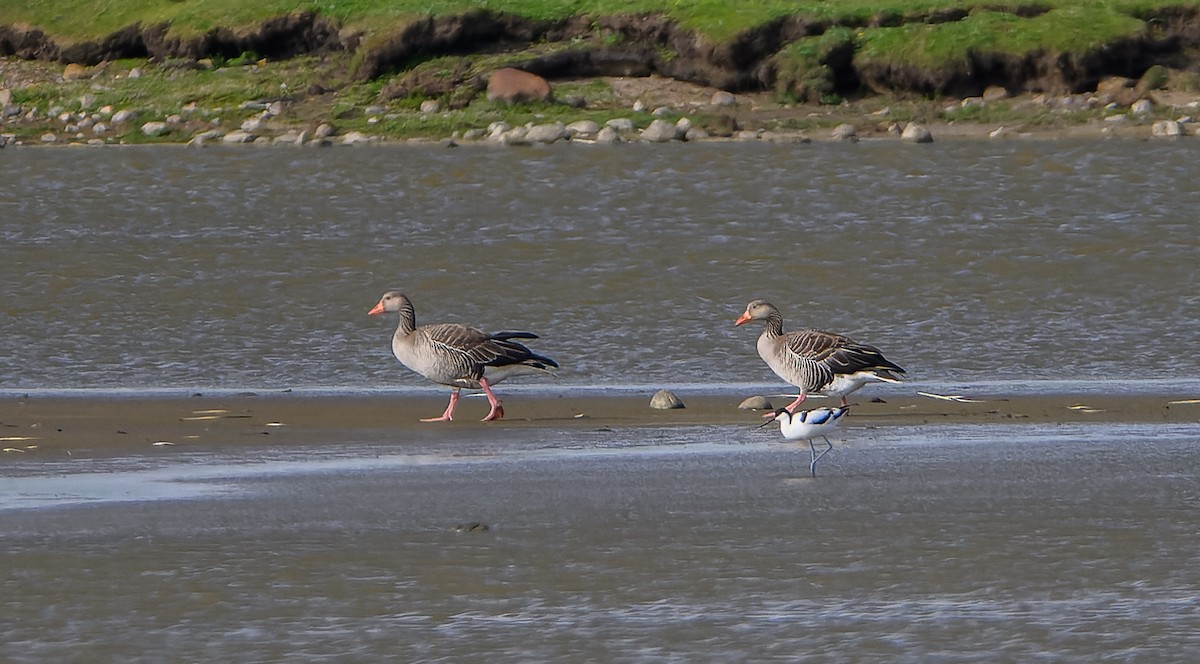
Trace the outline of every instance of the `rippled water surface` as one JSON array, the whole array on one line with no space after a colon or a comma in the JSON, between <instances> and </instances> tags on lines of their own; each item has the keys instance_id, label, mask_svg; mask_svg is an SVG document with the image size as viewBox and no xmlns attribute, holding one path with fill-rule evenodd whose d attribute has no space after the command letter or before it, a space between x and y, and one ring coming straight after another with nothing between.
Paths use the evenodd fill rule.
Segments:
<instances>
[{"instance_id":1,"label":"rippled water surface","mask_svg":"<svg viewBox=\"0 0 1200 664\"><path fill-rule=\"evenodd\" d=\"M0 660L20 662L613 661L1192 661L1200 647L1199 424L872 426L852 424L839 433L817 479L806 478L808 451L779 444L778 431L742 426L639 427L473 426L397 431L394 446L342 439L296 450L231 444L210 449L152 448L117 457L0 455ZM6 150L0 153L0 392L65 390L96 394L211 388L425 389L389 355L392 322L365 315L385 289L401 288L413 298L420 322L457 321L542 334L535 347L564 365L545 389L777 382L753 352L754 331L731 325L748 300L762 296L780 306L789 325L839 330L876 344L917 382L1000 384L1008 391L1199 388L1200 187L1192 144L1181 142L1009 142L631 146L498 150L475 148Z\"/></svg>"},{"instance_id":2,"label":"rippled water surface","mask_svg":"<svg viewBox=\"0 0 1200 664\"><path fill-rule=\"evenodd\" d=\"M1200 556L1194 542L1200 527L1200 426L945 426L846 429L814 480L807 477L807 455L766 431L736 425L629 431L471 429L466 438L407 447L336 446L319 450L222 451L195 455L62 463L0 488L0 550L5 551L0 602L7 619L0 641L10 661L620 661L1091 661L1191 662L1200 643ZM476 522L490 529L461 532Z\"/></svg>"},{"instance_id":3,"label":"rippled water surface","mask_svg":"<svg viewBox=\"0 0 1200 664\"><path fill-rule=\"evenodd\" d=\"M118 150L7 150L0 157L0 275L6 294L0 309L0 386L15 389L202 387L367 387L423 384L393 364L387 345L392 323L364 315L386 288L401 288L415 301L419 322L460 321L491 329L528 328L544 336L537 348L562 362L561 384L710 383L775 380L753 354L753 332L730 325L749 299L762 296L779 305L791 327L812 326L845 332L876 344L919 380L1155 378L1198 374L1196 311L1200 310L1200 239L1195 214L1200 205L1192 148L1184 142L1014 142L913 145L895 142L858 144L629 146L617 149L571 146L529 150L423 147L312 151L151 148Z\"/></svg>"}]
</instances>

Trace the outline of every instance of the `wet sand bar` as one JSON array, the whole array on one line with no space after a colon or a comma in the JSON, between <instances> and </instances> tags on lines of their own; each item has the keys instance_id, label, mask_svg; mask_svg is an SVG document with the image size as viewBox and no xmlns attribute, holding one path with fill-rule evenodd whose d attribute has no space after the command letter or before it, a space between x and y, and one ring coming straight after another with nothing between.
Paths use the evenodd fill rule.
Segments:
<instances>
[{"instance_id":1,"label":"wet sand bar","mask_svg":"<svg viewBox=\"0 0 1200 664\"><path fill-rule=\"evenodd\" d=\"M435 436L491 428L540 427L571 428L643 427L759 423L762 413L737 409L745 394L684 394L686 408L666 411L649 409L649 394L610 396L576 393L506 396L507 418L500 422L484 423L477 420L488 411L484 399L463 399L454 423L420 423L419 418L439 415L445 405L445 396L312 396L279 393L214 397L7 397L0 401L0 440L7 454L35 455L73 449L122 452L163 442L178 445L309 445L343 441L380 442L394 441L397 431L416 428ZM1192 395L1069 395L983 396L964 402L917 396L887 397L885 401L858 400L851 421L859 425L917 425L927 423L1183 423L1200 421L1200 402ZM828 400L812 399L813 407L829 404Z\"/></svg>"}]
</instances>

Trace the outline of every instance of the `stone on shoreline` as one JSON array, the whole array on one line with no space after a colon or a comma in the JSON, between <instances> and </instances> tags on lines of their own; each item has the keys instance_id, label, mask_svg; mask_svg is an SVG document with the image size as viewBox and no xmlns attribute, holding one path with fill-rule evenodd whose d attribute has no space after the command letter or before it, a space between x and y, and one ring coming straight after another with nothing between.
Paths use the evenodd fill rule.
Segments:
<instances>
[{"instance_id":1,"label":"stone on shoreline","mask_svg":"<svg viewBox=\"0 0 1200 664\"><path fill-rule=\"evenodd\" d=\"M226 144L240 144L252 142L255 138L255 136L243 130L234 130L223 136L221 140Z\"/></svg>"},{"instance_id":2,"label":"stone on shoreline","mask_svg":"<svg viewBox=\"0 0 1200 664\"><path fill-rule=\"evenodd\" d=\"M583 120L570 123L565 128L569 137L580 136L586 138L594 137L600 130L599 126L595 121L589 120Z\"/></svg>"},{"instance_id":3,"label":"stone on shoreline","mask_svg":"<svg viewBox=\"0 0 1200 664\"><path fill-rule=\"evenodd\" d=\"M131 121L137 115L137 111L126 109L118 110L112 115L111 120L114 124L120 124Z\"/></svg>"},{"instance_id":4,"label":"stone on shoreline","mask_svg":"<svg viewBox=\"0 0 1200 664\"><path fill-rule=\"evenodd\" d=\"M1185 135L1183 126L1180 122L1172 120L1162 120L1154 123L1151 128L1151 136L1161 138L1177 138Z\"/></svg>"},{"instance_id":5,"label":"stone on shoreline","mask_svg":"<svg viewBox=\"0 0 1200 664\"><path fill-rule=\"evenodd\" d=\"M650 402L650 407L654 409L666 410L671 409L680 409L685 408L684 404L675 394L668 390L664 389L660 389L653 396Z\"/></svg>"},{"instance_id":6,"label":"stone on shoreline","mask_svg":"<svg viewBox=\"0 0 1200 664\"><path fill-rule=\"evenodd\" d=\"M141 127L142 134L149 137L158 137L170 132L170 127L167 122L154 121L144 123Z\"/></svg>"},{"instance_id":7,"label":"stone on shoreline","mask_svg":"<svg viewBox=\"0 0 1200 664\"><path fill-rule=\"evenodd\" d=\"M605 126L609 127L618 132L632 132L635 128L634 122L628 118L614 118L606 121Z\"/></svg>"},{"instance_id":8,"label":"stone on shoreline","mask_svg":"<svg viewBox=\"0 0 1200 664\"><path fill-rule=\"evenodd\" d=\"M622 140L619 134L613 127L605 125L605 127L601 128L597 134L595 139L597 143L609 145L618 143Z\"/></svg>"},{"instance_id":9,"label":"stone on shoreline","mask_svg":"<svg viewBox=\"0 0 1200 664\"><path fill-rule=\"evenodd\" d=\"M831 137L838 140L857 140L857 131L854 125L846 123L844 123L835 127L831 132Z\"/></svg>"},{"instance_id":10,"label":"stone on shoreline","mask_svg":"<svg viewBox=\"0 0 1200 664\"><path fill-rule=\"evenodd\" d=\"M641 132L641 138L646 141L658 143L671 141L676 139L677 135L676 127L673 123L660 119L656 119L651 122L649 126Z\"/></svg>"},{"instance_id":11,"label":"stone on shoreline","mask_svg":"<svg viewBox=\"0 0 1200 664\"><path fill-rule=\"evenodd\" d=\"M773 410L772 404L765 396L753 396L747 398L740 403L738 407L739 410Z\"/></svg>"},{"instance_id":12,"label":"stone on shoreline","mask_svg":"<svg viewBox=\"0 0 1200 664\"><path fill-rule=\"evenodd\" d=\"M928 128L921 124L915 123L909 123L904 129L901 135L901 139L916 143L929 143L933 142L933 138L932 134Z\"/></svg>"},{"instance_id":13,"label":"stone on shoreline","mask_svg":"<svg viewBox=\"0 0 1200 664\"><path fill-rule=\"evenodd\" d=\"M536 125L528 128L525 137L528 142L535 143L551 144L566 136L566 131L564 126L560 123Z\"/></svg>"}]
</instances>

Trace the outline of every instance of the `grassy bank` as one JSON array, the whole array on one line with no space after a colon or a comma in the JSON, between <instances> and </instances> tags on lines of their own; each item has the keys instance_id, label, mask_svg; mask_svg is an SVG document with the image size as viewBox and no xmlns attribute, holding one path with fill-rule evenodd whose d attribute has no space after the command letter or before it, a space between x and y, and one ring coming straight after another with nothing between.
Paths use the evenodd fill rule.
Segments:
<instances>
[{"instance_id":1,"label":"grassy bank","mask_svg":"<svg viewBox=\"0 0 1200 664\"><path fill-rule=\"evenodd\" d=\"M722 1L712 0L539 0L317 1L151 0L137 4L109 0L0 0L0 27L37 28L58 46L100 41L130 26L167 26L164 41L195 39L218 30L249 31L274 17L308 11L332 20L348 36L341 47L284 59L265 59L253 52L186 58L118 59L65 79L62 62L5 62L0 88L10 90L10 110L0 131L30 142L52 134L64 142L82 140L110 142L182 141L201 131L230 131L254 116L262 103L279 100L287 112L266 119L265 135L326 123L387 138L444 137L500 121L512 124L626 117L645 127L657 102L638 112L629 109L640 96L620 93L601 77L554 79L555 97L587 100L584 110L555 104L499 106L467 87L498 66L573 50L649 49L659 73L740 69L741 97L736 111L703 108L703 93L692 99L665 98L671 120L684 114L703 128L814 132L846 121L885 131L889 121L972 122L1027 126L1071 126L1100 121L1110 100L1031 103L1003 67L1019 71L1066 62L1084 82L1100 78L1089 58L1132 44L1146 51L1109 53L1117 76L1142 76L1159 42L1176 44L1175 62L1194 62L1200 35L1172 34L1171 17L1200 15L1200 3L1145 0L1112 1L1050 0L1037 3L967 0ZM414 48L385 65L380 76L362 77L357 71L366 56L404 40L404 29L430 17L453 17L479 9L532 21L566 21L572 17L595 17L553 42L546 35L516 45L499 38L480 45L481 53L462 52L462 43ZM980 57L996 64L993 74L1013 96L964 110L950 109L955 91L974 87ZM1137 89L1143 97L1164 86L1188 92L1200 89L1200 73L1159 66L1154 83ZM599 18L654 16L680 35L692 35L716 48L679 49L695 39L637 35L638 18L617 23ZM151 138L138 130L147 121L168 121L167 132ZM136 111L135 120L119 125L106 120L118 109ZM1146 120L1172 117L1178 110L1159 104ZM438 112L420 112L422 101L441 101ZM105 125L103 134L89 131L97 123Z\"/></svg>"}]
</instances>

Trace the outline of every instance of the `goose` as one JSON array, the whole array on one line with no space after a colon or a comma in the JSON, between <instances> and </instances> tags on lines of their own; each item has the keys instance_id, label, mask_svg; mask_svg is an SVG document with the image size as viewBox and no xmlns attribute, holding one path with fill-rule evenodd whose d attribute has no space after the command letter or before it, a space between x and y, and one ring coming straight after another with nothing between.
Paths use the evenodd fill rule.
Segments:
<instances>
[{"instance_id":1,"label":"goose","mask_svg":"<svg viewBox=\"0 0 1200 664\"><path fill-rule=\"evenodd\" d=\"M451 421L462 388L483 390L490 404L489 412L483 421L499 420L504 416L504 409L490 387L512 376L545 373L559 366L554 360L535 353L513 339L537 339L538 335L528 332L498 332L490 334L466 325L450 323L416 326L414 308L407 296L398 291L388 291L367 314L372 316L388 313L399 313L399 323L392 340L392 353L403 365L432 381L452 388L448 406L440 417L421 419L422 422Z\"/></svg>"},{"instance_id":2,"label":"goose","mask_svg":"<svg viewBox=\"0 0 1200 664\"><path fill-rule=\"evenodd\" d=\"M782 316L775 306L761 299L750 301L734 325L739 326L751 321L764 321L764 328L757 340L757 349L760 356L779 377L800 389L800 395L785 408L793 413L811 392L840 398L842 407L847 405L846 396L869 383L877 382L900 383L905 372L902 367L886 359L878 349L840 334L811 329L784 333Z\"/></svg>"},{"instance_id":3,"label":"goose","mask_svg":"<svg viewBox=\"0 0 1200 664\"><path fill-rule=\"evenodd\" d=\"M780 423L781 432L787 440L807 440L810 446L810 474L814 478L817 461L833 448L826 435L839 426L841 420L849 411L849 406L840 407L824 407L792 413L786 408L780 408L774 411L773 420ZM813 441L817 437L822 437L827 447L820 454L816 453ZM772 420L762 423L759 428L771 424Z\"/></svg>"}]
</instances>

